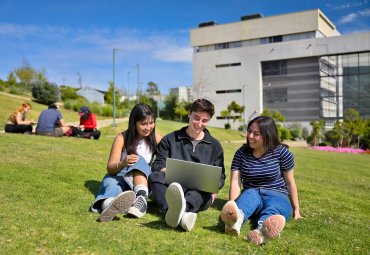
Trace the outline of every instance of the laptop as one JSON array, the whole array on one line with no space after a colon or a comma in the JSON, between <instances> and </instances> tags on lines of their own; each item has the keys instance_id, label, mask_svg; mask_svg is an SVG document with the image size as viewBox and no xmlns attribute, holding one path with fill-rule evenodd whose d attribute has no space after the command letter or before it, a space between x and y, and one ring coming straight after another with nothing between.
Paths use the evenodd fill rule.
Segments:
<instances>
[{"instance_id":1,"label":"laptop","mask_svg":"<svg viewBox=\"0 0 370 255\"><path fill-rule=\"evenodd\" d=\"M189 188L211 193L218 193L219 189L219 184L222 172L222 167L204 164L170 158L166 158L166 166L165 183L169 184L173 182L176 182L180 184L185 188Z\"/></svg>"}]
</instances>

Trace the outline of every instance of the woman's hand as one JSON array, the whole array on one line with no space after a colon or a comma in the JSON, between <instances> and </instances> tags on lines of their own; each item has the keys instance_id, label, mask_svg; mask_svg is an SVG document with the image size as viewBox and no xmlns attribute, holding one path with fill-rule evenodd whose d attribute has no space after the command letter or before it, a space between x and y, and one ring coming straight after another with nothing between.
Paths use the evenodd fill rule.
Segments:
<instances>
[{"instance_id":1,"label":"woman's hand","mask_svg":"<svg viewBox=\"0 0 370 255\"><path fill-rule=\"evenodd\" d=\"M134 165L138 160L139 159L138 155L134 154L130 154L132 155L127 155L125 159L124 159L122 163L124 164L122 165L130 166Z\"/></svg>"},{"instance_id":2,"label":"woman's hand","mask_svg":"<svg viewBox=\"0 0 370 255\"><path fill-rule=\"evenodd\" d=\"M297 219L303 218L300 214L300 210L298 209L294 210L293 211L293 219L295 220L299 220Z\"/></svg>"}]
</instances>

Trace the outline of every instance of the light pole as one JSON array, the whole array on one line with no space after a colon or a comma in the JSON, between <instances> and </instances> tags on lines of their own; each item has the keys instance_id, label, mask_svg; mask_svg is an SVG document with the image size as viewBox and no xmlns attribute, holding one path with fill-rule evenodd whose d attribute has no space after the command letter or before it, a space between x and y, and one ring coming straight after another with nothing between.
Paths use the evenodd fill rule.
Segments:
<instances>
[{"instance_id":1,"label":"light pole","mask_svg":"<svg viewBox=\"0 0 370 255\"><path fill-rule=\"evenodd\" d=\"M140 67L138 63L137 66L137 103L139 103L139 97L140 93L139 93L140 77Z\"/></svg>"},{"instance_id":2,"label":"light pole","mask_svg":"<svg viewBox=\"0 0 370 255\"><path fill-rule=\"evenodd\" d=\"M128 87L127 91L128 95L128 115L130 112L130 95L129 91L130 85L130 72L128 72Z\"/></svg>"},{"instance_id":3,"label":"light pole","mask_svg":"<svg viewBox=\"0 0 370 255\"><path fill-rule=\"evenodd\" d=\"M242 88L243 98L243 104L244 108L243 115L243 130L245 133L246 129L246 125L245 114L246 109L245 104L245 89L246 85L244 83Z\"/></svg>"},{"instance_id":4,"label":"light pole","mask_svg":"<svg viewBox=\"0 0 370 255\"><path fill-rule=\"evenodd\" d=\"M113 89L113 121L112 126L115 127L116 125L116 120L115 122L116 114L116 101L115 103L116 99L115 86L115 52L119 50L122 50L120 49L113 49L113 83L112 81Z\"/></svg>"}]
</instances>

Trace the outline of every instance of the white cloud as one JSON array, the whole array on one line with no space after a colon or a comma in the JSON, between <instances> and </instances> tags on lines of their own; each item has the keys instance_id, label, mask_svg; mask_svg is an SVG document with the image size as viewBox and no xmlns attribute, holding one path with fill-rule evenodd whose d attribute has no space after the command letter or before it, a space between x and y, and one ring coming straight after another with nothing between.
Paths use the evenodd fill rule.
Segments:
<instances>
[{"instance_id":1,"label":"white cloud","mask_svg":"<svg viewBox=\"0 0 370 255\"><path fill-rule=\"evenodd\" d=\"M191 63L192 61L192 49L189 47L173 47L171 48L161 49L155 52L154 53L154 57L158 59L159 60L166 62L178 62Z\"/></svg>"},{"instance_id":2,"label":"white cloud","mask_svg":"<svg viewBox=\"0 0 370 255\"><path fill-rule=\"evenodd\" d=\"M73 86L77 81L76 71L81 73L83 84L100 84L100 87L106 86L112 75L112 49L119 48L123 50L116 53L117 83L128 81L124 76L128 71L135 72L135 65L140 64L143 78L156 68L163 70L168 70L172 68L170 72L178 78L183 77L176 72L183 72L183 68L175 71L178 66L185 64L187 69L192 60L192 50L189 45L189 38L188 31L177 30L173 31L146 31L123 28L113 30L109 28L87 29L57 26L41 26L0 23L0 50L3 54L0 64L0 75L5 77L8 72L20 64L23 58L27 59L34 68L39 69L46 68L49 81L60 83L63 79ZM159 80L167 76L157 71L151 75L150 79ZM168 79L172 75L167 75Z\"/></svg>"},{"instance_id":3,"label":"white cloud","mask_svg":"<svg viewBox=\"0 0 370 255\"><path fill-rule=\"evenodd\" d=\"M358 14L356 13L350 13L350 14L343 16L338 22L338 24L344 24L352 22L358 17Z\"/></svg>"},{"instance_id":4,"label":"white cloud","mask_svg":"<svg viewBox=\"0 0 370 255\"><path fill-rule=\"evenodd\" d=\"M369 16L370 16L370 8L366 8L368 9L365 9L361 11L359 11L359 14L362 16L366 16L364 17Z\"/></svg>"}]
</instances>

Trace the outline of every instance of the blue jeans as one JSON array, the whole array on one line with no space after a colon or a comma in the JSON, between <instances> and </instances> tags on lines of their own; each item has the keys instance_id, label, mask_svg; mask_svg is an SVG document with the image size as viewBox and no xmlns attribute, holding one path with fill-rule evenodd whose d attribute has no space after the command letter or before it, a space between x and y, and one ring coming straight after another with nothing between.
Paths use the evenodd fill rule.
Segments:
<instances>
[{"instance_id":1,"label":"blue jeans","mask_svg":"<svg viewBox=\"0 0 370 255\"><path fill-rule=\"evenodd\" d=\"M98 193L95 199L90 208L92 212L101 212L101 202L106 199L110 197L116 197L121 193L128 190L133 190L133 180L131 175L131 178L126 178L132 171L136 170L140 171L145 174L147 178L150 173L150 168L143 157L139 155L139 160L132 166L123 168L117 175L106 174L103 179L99 186Z\"/></svg>"},{"instance_id":2,"label":"blue jeans","mask_svg":"<svg viewBox=\"0 0 370 255\"><path fill-rule=\"evenodd\" d=\"M288 196L285 194L277 191L265 189L247 189L242 191L241 195L236 199L236 203L239 209L243 210L244 216L244 222L248 219L255 221L259 224L269 217L269 216L278 214L284 216L287 222L292 212L292 207L289 200Z\"/></svg>"}]
</instances>

